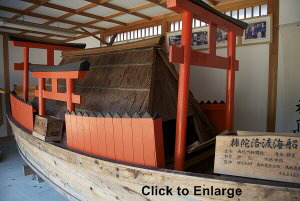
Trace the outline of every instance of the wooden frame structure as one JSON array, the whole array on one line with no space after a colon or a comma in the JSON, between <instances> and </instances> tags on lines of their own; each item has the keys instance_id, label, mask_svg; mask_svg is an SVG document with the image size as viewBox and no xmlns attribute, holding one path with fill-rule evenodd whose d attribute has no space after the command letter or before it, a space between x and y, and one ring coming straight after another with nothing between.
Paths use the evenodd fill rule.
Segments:
<instances>
[{"instance_id":1,"label":"wooden frame structure","mask_svg":"<svg viewBox=\"0 0 300 201\"><path fill-rule=\"evenodd\" d=\"M23 63L21 64L15 64L14 66L21 67L19 66L23 64L23 96L25 101L28 101L28 90L29 80L28 82L29 76L29 60L30 48L34 48L45 49L47 50L47 65L44 66L53 66L54 64L54 50L72 50L76 49L85 48L81 45L83 44L75 44L77 45L71 44L62 44L52 43L40 41L36 41L12 36L8 36L10 41L11 41L12 46L23 47ZM53 78L52 81L52 90L53 92L57 92L57 78ZM44 90L45 80L44 78L39 78L39 86L41 86L41 90ZM38 100L40 101L42 105L43 100ZM43 97L39 96L39 99ZM41 113L45 113L42 110ZM42 108L44 107L39 107Z\"/></svg>"},{"instance_id":2,"label":"wooden frame structure","mask_svg":"<svg viewBox=\"0 0 300 201\"><path fill-rule=\"evenodd\" d=\"M182 38L180 47L170 46L170 63L180 63L179 72L179 79L177 108L175 153L174 158L175 160L174 169L179 170L184 170L185 149L187 124L188 100L189 88L190 64L209 67L222 68L225 68L221 66L226 66L227 71L226 94L226 120L225 125L227 130L233 130L234 106L234 95L235 73L238 63L235 58L236 50L236 35L243 35L243 31L247 26L247 24L227 18L220 13L210 7L206 7L202 1L194 0L190 1L186 0L168 0L168 7L182 15ZM209 24L210 33L209 38L209 53L205 54L191 50L192 30L192 20L193 18L201 20ZM217 27L228 32L228 49L227 58L216 56L216 33Z\"/></svg>"}]
</instances>

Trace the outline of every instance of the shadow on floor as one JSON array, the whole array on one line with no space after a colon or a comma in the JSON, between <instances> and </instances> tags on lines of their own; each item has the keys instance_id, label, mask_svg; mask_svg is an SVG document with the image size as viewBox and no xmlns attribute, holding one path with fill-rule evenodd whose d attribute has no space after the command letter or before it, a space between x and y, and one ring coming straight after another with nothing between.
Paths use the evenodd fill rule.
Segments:
<instances>
[{"instance_id":1,"label":"shadow on floor","mask_svg":"<svg viewBox=\"0 0 300 201\"><path fill-rule=\"evenodd\" d=\"M53 189L45 182L39 183L32 179L32 175L24 176L23 171L23 165L25 163L19 154L17 150L15 141L0 141L0 149L2 152L2 159L0 159L0 201L66 201L67 199Z\"/></svg>"}]
</instances>

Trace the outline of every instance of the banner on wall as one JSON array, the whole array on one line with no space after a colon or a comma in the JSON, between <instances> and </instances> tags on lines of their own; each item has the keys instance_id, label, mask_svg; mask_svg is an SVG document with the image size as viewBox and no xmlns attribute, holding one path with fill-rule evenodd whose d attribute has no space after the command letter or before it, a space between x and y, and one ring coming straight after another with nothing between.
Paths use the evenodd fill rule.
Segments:
<instances>
[{"instance_id":1,"label":"banner on wall","mask_svg":"<svg viewBox=\"0 0 300 201\"><path fill-rule=\"evenodd\" d=\"M297 111L300 103L300 59L299 55L300 51L300 22L296 23L293 23L280 26L280 31L282 42L284 72L285 106L285 112L284 116L286 128L287 131L292 132L299 132L300 120L300 111Z\"/></svg>"}]
</instances>

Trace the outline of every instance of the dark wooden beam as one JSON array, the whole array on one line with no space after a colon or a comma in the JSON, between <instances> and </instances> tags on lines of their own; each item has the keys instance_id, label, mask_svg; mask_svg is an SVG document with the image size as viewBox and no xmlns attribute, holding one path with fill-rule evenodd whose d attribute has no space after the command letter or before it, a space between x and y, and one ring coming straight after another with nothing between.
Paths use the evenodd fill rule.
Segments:
<instances>
[{"instance_id":1,"label":"dark wooden beam","mask_svg":"<svg viewBox=\"0 0 300 201\"><path fill-rule=\"evenodd\" d=\"M208 3L214 6L215 6L219 3L217 1L213 0L207 0Z\"/></svg>"},{"instance_id":2,"label":"dark wooden beam","mask_svg":"<svg viewBox=\"0 0 300 201\"><path fill-rule=\"evenodd\" d=\"M9 54L8 39L6 35L3 35L3 60L4 84L4 88L6 92L10 91L10 82L9 63ZM10 97L9 93L5 93L5 96L4 94L5 99L4 115L5 115L10 112ZM8 118L5 118L6 126L6 132L7 136L11 136L12 134L12 130L7 119Z\"/></svg>"},{"instance_id":3,"label":"dark wooden beam","mask_svg":"<svg viewBox=\"0 0 300 201\"><path fill-rule=\"evenodd\" d=\"M277 92L278 70L278 58L279 36L279 0L269 0L268 3L268 14L272 15L273 17L271 29L272 31L272 42L270 43L269 50L269 68L268 89L268 97L267 118L267 131L270 132L275 132L276 126L276 118L277 96Z\"/></svg>"}]
</instances>

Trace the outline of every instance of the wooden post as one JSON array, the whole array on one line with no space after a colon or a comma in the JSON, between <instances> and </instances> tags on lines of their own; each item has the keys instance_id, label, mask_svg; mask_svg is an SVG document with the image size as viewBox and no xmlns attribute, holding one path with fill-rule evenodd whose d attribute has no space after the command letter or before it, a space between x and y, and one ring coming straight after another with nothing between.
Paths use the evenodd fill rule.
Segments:
<instances>
[{"instance_id":1,"label":"wooden post","mask_svg":"<svg viewBox=\"0 0 300 201\"><path fill-rule=\"evenodd\" d=\"M210 55L214 55L215 57L216 53L216 36L217 28L215 24L211 23L209 25L209 53Z\"/></svg>"},{"instance_id":2,"label":"wooden post","mask_svg":"<svg viewBox=\"0 0 300 201\"><path fill-rule=\"evenodd\" d=\"M47 49L47 65L49 66L53 66L54 64L54 49ZM57 84L57 80L56 78L52 78L52 85L51 83L52 92L57 93L58 87L57 89L58 82Z\"/></svg>"},{"instance_id":3,"label":"wooden post","mask_svg":"<svg viewBox=\"0 0 300 201\"><path fill-rule=\"evenodd\" d=\"M6 35L3 35L3 58L4 76L4 87L5 91L10 91L10 84L9 65L9 55L8 40ZM4 115L10 111L10 97L9 93L5 93L4 98L5 96L5 106L3 111ZM8 136L12 136L12 131L10 126L7 120L7 118L3 118L5 119L4 122L6 126L6 132Z\"/></svg>"},{"instance_id":4,"label":"wooden post","mask_svg":"<svg viewBox=\"0 0 300 201\"><path fill-rule=\"evenodd\" d=\"M234 117L234 98L235 78L235 63L236 43L236 36L235 32L229 31L228 34L228 51L229 65L227 70L226 91L226 109L225 128L230 131L234 130L233 129Z\"/></svg>"},{"instance_id":5,"label":"wooden post","mask_svg":"<svg viewBox=\"0 0 300 201\"><path fill-rule=\"evenodd\" d=\"M272 42L270 43L269 50L269 68L268 89L268 98L267 119L267 131L269 132L273 132L275 131L276 123L276 118L277 96L277 91L278 69L278 57L279 35L279 0L269 0L268 3L268 14L274 15L273 16L273 22L272 29L271 29L273 33L272 36Z\"/></svg>"},{"instance_id":6,"label":"wooden post","mask_svg":"<svg viewBox=\"0 0 300 201\"><path fill-rule=\"evenodd\" d=\"M23 52L24 65L23 76L23 96L25 101L28 101L28 91L29 69L29 49L28 47L24 47Z\"/></svg>"},{"instance_id":7,"label":"wooden post","mask_svg":"<svg viewBox=\"0 0 300 201\"><path fill-rule=\"evenodd\" d=\"M192 24L193 14L185 10L182 15L182 26L183 24L182 33L182 42L181 44L184 49L183 60L183 64L180 64L179 73L178 96L177 110L176 129L176 135L174 163L174 170L184 170L185 150L186 139L187 119L188 106L189 88L189 83L191 55L191 44L192 28Z\"/></svg>"},{"instance_id":8,"label":"wooden post","mask_svg":"<svg viewBox=\"0 0 300 201\"><path fill-rule=\"evenodd\" d=\"M45 86L45 79L43 78L38 78L38 98L39 104L38 102L39 108L39 115L41 116L45 115L45 107L43 95L44 90Z\"/></svg>"},{"instance_id":9,"label":"wooden post","mask_svg":"<svg viewBox=\"0 0 300 201\"><path fill-rule=\"evenodd\" d=\"M72 112L74 109L74 103L72 103L72 96L74 92L74 80L72 79L67 78L66 81L66 87L67 103L67 108L69 112Z\"/></svg>"}]
</instances>

